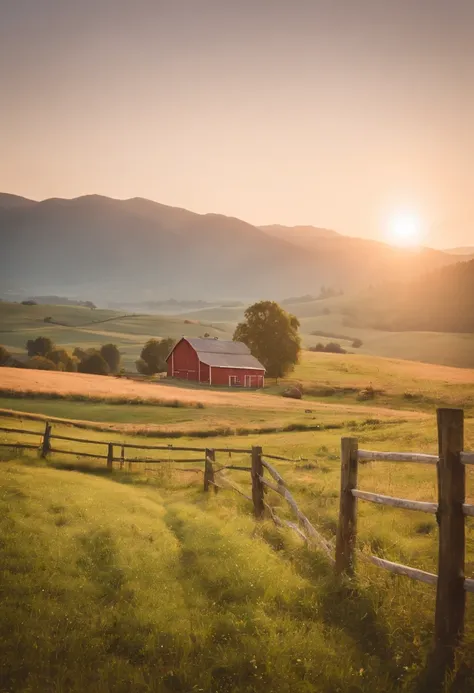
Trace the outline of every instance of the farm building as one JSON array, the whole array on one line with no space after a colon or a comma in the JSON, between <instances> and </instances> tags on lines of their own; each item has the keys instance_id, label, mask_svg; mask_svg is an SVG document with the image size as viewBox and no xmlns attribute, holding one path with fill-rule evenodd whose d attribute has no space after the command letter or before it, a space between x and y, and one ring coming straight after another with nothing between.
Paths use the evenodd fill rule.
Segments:
<instances>
[{"instance_id":1,"label":"farm building","mask_svg":"<svg viewBox=\"0 0 474 693\"><path fill-rule=\"evenodd\" d=\"M168 376L183 379L195 381L206 384L234 387L246 387L259 388L264 386L265 369L251 353L247 346L241 342L225 341L209 338L187 338L183 337L175 346L167 358Z\"/></svg>"}]
</instances>

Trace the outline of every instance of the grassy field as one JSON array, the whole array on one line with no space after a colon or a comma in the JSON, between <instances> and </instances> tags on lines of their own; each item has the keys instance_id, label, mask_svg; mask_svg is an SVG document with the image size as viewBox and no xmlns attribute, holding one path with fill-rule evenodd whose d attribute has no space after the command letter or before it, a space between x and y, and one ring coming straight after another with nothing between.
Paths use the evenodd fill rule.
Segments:
<instances>
[{"instance_id":1,"label":"grassy field","mask_svg":"<svg viewBox=\"0 0 474 693\"><path fill-rule=\"evenodd\" d=\"M464 334L408 331L402 332L389 332L367 327L367 320L374 302L374 295L356 295L313 301L295 301L285 304L284 308L298 317L300 321L303 344L308 348L318 343L339 342L344 349L359 352L363 354L467 368L474 368L474 334ZM210 308L187 315L197 320L202 320L228 330L238 321L242 319L243 313L242 308ZM363 343L361 349L352 349L352 343L356 338L361 339Z\"/></svg>"},{"instance_id":2,"label":"grassy field","mask_svg":"<svg viewBox=\"0 0 474 693\"><path fill-rule=\"evenodd\" d=\"M206 331L212 336L229 339L231 335L220 326L214 327L204 321L201 323L191 318L149 315L126 315L117 311L99 309L95 310L76 306L52 306L46 305L26 306L15 303L0 302L0 343L16 354L24 352L27 340L42 336L48 336L58 345L71 350L77 346L84 348L96 347L109 342L115 343L121 351L123 364L127 370L135 371L135 363L145 342L150 338L172 337L179 338L185 334L191 337L202 336ZM45 317L51 317L55 324L43 322Z\"/></svg>"},{"instance_id":3,"label":"grassy field","mask_svg":"<svg viewBox=\"0 0 474 693\"><path fill-rule=\"evenodd\" d=\"M201 474L181 471L170 462L151 475L139 471L144 465L134 464L134 472L105 473L104 466L54 454L47 463L39 461L34 452L15 461L12 450L3 449L0 470L0 560L1 564L0 653L4 690L27 691L249 691L415 691L430 647L434 604L434 588L394 576L359 562L356 585L349 588L334 581L331 568L317 551L309 550L295 535L268 522L254 523L249 502L229 490L204 497ZM338 504L339 468L338 452L340 435L357 435L365 448L435 451L436 435L433 417L424 417L414 430L412 423L348 425L343 429L225 439L228 446L261 444L266 452L306 458L298 463L275 463L306 514L328 539L334 538ZM359 548L427 570L436 571L436 524L433 517L360 503L359 508ZM374 463L361 468L360 488L417 499L436 500L435 470L429 466ZM474 603L468 595L467 631L457 691L469 692L474 682ZM468 524L466 576L474 577L474 525ZM282 517L291 517L279 496L267 498ZM250 487L247 472L232 472L232 479L245 490ZM42 430L40 422L20 422L7 418L0 423ZM133 435L110 431L105 440L134 442ZM65 424L53 424L56 434L83 435ZM467 443L474 449L474 424L467 421ZM474 470L469 469L469 501L474 502ZM82 449L103 454L104 445L84 444ZM78 449L78 443L58 441L63 449ZM87 431L87 437L104 441L104 433ZM222 446L221 438L206 440L206 446ZM249 461L244 455L232 455L233 463ZM18 439L18 434L3 434L3 440ZM229 456L220 453L216 460L226 462ZM196 439L182 439L180 443L196 444Z\"/></svg>"},{"instance_id":4,"label":"grassy field","mask_svg":"<svg viewBox=\"0 0 474 693\"><path fill-rule=\"evenodd\" d=\"M310 549L289 529L277 529L269 519L255 523L249 502L230 490L205 495L202 490L203 461L176 464L187 453L129 450L127 455L165 460L158 466L134 462L131 469L107 471L103 462L78 457L78 451L103 456L110 441L119 457L121 444L159 435L161 444L230 449L262 445L265 454L280 454L296 461L275 463L304 512L329 541L334 540L339 500L340 437L355 436L364 449L437 452L435 406L466 404L465 447L474 451L473 371L366 357L306 353L291 380L269 387L267 393L233 392L67 374L0 369L0 427L37 431L36 436L0 431L0 442L11 442L12 447L0 447L0 645L1 690L24 693L58 691L140 691L235 693L239 692L356 693L420 691L432 639L435 592L433 587L394 576L359 560L354 584L338 583L321 553ZM437 528L433 517L359 502L358 548L431 572L437 572ZM436 501L436 469L425 465L373 463L360 467L360 489L425 501ZM452 691L470 693L474 686L474 599L469 594L465 642L458 659L458 677ZM53 446L64 451L41 461L34 450L22 453L13 445L21 440L39 444L46 419L53 421L53 434L91 439L90 444L53 439ZM467 517L466 577L474 578L474 520ZM285 400L277 394L292 381L303 383L304 401ZM217 452L217 464L249 464L248 454ZM293 519L284 499L272 493L266 498L282 518ZM247 494L251 488L248 472L226 472ZM358 401L358 393L370 384L381 393L369 402ZM474 503L474 467L468 467L467 502ZM10 387L16 396L4 396Z\"/></svg>"},{"instance_id":5,"label":"grassy field","mask_svg":"<svg viewBox=\"0 0 474 693\"><path fill-rule=\"evenodd\" d=\"M177 316L129 315L110 310L95 310L74 306L30 306L0 302L0 343L16 353L24 352L26 340L42 335L50 337L55 343L68 349L96 347L107 342L116 343L122 354L123 365L127 370L135 371L135 362L145 342L150 338L191 336L201 336L205 333L224 339L230 339L237 323L243 316L243 308L211 308ZM300 319L303 344L308 348L318 343L338 342L346 349L362 354L442 364L450 366L474 368L474 335L419 332L387 332L366 327L358 327L354 315L364 304L364 297L349 298L344 296L321 301L297 302L283 306ZM363 345L359 350L351 348L354 338L362 339ZM54 324L44 322L45 317L51 317Z\"/></svg>"}]
</instances>

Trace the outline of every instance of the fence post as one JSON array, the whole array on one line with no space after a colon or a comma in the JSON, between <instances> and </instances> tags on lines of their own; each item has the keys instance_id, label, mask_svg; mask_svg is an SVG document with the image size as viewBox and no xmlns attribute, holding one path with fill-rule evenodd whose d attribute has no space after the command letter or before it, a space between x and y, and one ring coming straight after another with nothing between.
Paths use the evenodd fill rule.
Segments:
<instances>
[{"instance_id":1,"label":"fence post","mask_svg":"<svg viewBox=\"0 0 474 693\"><path fill-rule=\"evenodd\" d=\"M205 457L204 480L204 491L208 493L210 482L214 482L214 472L212 462L215 461L215 451L212 449L205 449ZM215 491L217 491L217 487L214 486Z\"/></svg>"},{"instance_id":2,"label":"fence post","mask_svg":"<svg viewBox=\"0 0 474 693\"><path fill-rule=\"evenodd\" d=\"M107 462L107 468L111 470L113 469L113 445L112 443L108 443Z\"/></svg>"},{"instance_id":3,"label":"fence post","mask_svg":"<svg viewBox=\"0 0 474 693\"><path fill-rule=\"evenodd\" d=\"M120 468L121 470L124 468L125 456L125 447L126 446L122 445L121 450Z\"/></svg>"},{"instance_id":4,"label":"fence post","mask_svg":"<svg viewBox=\"0 0 474 693\"><path fill-rule=\"evenodd\" d=\"M51 448L50 440L52 427L50 423L46 421L45 427L42 444L41 451L41 457L46 459L47 454L50 452Z\"/></svg>"},{"instance_id":5,"label":"fence post","mask_svg":"<svg viewBox=\"0 0 474 693\"><path fill-rule=\"evenodd\" d=\"M357 532L357 500L353 495L351 491L357 487L358 459L358 442L356 438L346 438L341 439L341 478L339 518L336 542L335 570L337 574L344 573L348 575L354 574L356 536Z\"/></svg>"},{"instance_id":6,"label":"fence post","mask_svg":"<svg viewBox=\"0 0 474 693\"><path fill-rule=\"evenodd\" d=\"M465 611L464 571L465 553L465 520L462 506L465 501L465 469L460 456L464 446L464 412L459 409L438 409L437 413L439 452L439 461L437 466L438 484L438 507L439 541L438 574L435 617L435 646L432 660L439 679L444 680L446 673L453 669L455 661L455 650L463 635Z\"/></svg>"},{"instance_id":7,"label":"fence post","mask_svg":"<svg viewBox=\"0 0 474 693\"><path fill-rule=\"evenodd\" d=\"M262 462L262 448L258 446L252 446L252 468L251 472L252 484L252 497L254 509L254 514L257 519L263 517L265 508L264 503L264 487L260 479L263 475L264 468Z\"/></svg>"}]
</instances>

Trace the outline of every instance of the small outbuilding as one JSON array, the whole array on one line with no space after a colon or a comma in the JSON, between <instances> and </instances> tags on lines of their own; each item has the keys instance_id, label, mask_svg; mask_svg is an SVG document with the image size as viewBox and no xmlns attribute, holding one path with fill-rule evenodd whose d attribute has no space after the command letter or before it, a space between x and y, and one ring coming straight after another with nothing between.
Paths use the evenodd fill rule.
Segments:
<instances>
[{"instance_id":1,"label":"small outbuilding","mask_svg":"<svg viewBox=\"0 0 474 693\"><path fill-rule=\"evenodd\" d=\"M168 377L173 377L205 384L233 387L260 388L264 386L265 369L262 365L250 352L247 346L241 342L227 341L210 338L189 338L183 337L177 343L167 357L167 369Z\"/></svg>"}]
</instances>

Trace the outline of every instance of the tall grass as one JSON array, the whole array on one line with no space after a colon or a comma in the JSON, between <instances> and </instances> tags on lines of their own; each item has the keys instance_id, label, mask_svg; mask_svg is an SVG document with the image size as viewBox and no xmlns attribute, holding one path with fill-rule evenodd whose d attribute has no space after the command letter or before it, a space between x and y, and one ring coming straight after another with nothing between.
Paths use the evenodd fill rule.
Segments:
<instances>
[{"instance_id":1,"label":"tall grass","mask_svg":"<svg viewBox=\"0 0 474 693\"><path fill-rule=\"evenodd\" d=\"M311 551L290 533L267 522L255 523L248 503L230 491L203 495L200 483L166 465L157 479L122 473L105 474L103 469L85 465L82 472L47 468L43 463L4 463L0 469L0 587L3 597L0 609L0 663L5 691L158 691L275 692L418 691L432 637L434 589L359 563L354 584L335 583L332 570L317 552ZM360 504L359 509L359 548L430 570L436 561L436 525L414 513ZM322 445L311 469L305 464L279 466L304 511L328 538L334 534L338 500L338 469ZM385 465L364 467L361 476L361 487L430 500L435 488L432 469L409 466L403 470ZM457 690L468 693L474 682L470 670L474 663L473 605L469 603L466 640ZM288 511L278 496L267 498L283 517ZM468 534L468 555L472 559L473 533ZM249 482L244 473L238 473L244 484Z\"/></svg>"}]
</instances>

